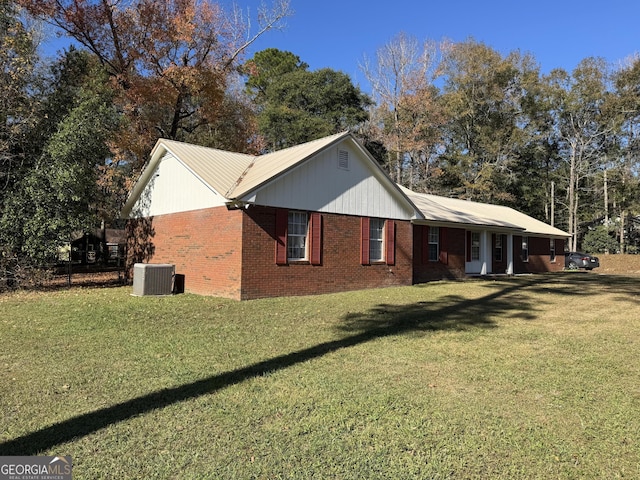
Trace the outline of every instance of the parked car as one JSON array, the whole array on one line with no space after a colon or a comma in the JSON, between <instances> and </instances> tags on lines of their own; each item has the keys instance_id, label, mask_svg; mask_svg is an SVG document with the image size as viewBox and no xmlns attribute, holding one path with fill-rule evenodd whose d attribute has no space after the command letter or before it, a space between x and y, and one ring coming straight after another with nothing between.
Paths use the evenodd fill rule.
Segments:
<instances>
[{"instance_id":1,"label":"parked car","mask_svg":"<svg viewBox=\"0 0 640 480\"><path fill-rule=\"evenodd\" d=\"M565 252L565 268L573 270L583 268L587 270L591 270L594 268L599 267L599 258L594 256L589 255L579 252Z\"/></svg>"}]
</instances>

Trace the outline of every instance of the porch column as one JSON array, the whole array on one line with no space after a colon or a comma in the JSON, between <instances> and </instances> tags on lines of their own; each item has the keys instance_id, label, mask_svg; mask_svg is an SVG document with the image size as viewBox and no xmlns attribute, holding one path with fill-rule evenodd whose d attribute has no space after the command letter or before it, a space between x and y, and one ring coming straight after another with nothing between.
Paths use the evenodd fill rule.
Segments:
<instances>
[{"instance_id":1,"label":"porch column","mask_svg":"<svg viewBox=\"0 0 640 480\"><path fill-rule=\"evenodd\" d=\"M513 247L513 236L510 232L507 236L507 262L506 275L513 275L514 273Z\"/></svg>"},{"instance_id":2,"label":"porch column","mask_svg":"<svg viewBox=\"0 0 640 480\"><path fill-rule=\"evenodd\" d=\"M490 237L487 231L483 230L481 233L481 239L480 258L482 265L480 274L484 276L489 273L488 261L489 262L491 258L491 252Z\"/></svg>"}]
</instances>

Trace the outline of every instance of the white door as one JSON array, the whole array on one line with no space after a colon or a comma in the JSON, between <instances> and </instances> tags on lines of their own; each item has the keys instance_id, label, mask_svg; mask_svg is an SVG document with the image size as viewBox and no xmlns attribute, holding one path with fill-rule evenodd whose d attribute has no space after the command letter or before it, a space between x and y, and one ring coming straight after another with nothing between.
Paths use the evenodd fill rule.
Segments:
<instances>
[{"instance_id":1,"label":"white door","mask_svg":"<svg viewBox=\"0 0 640 480\"><path fill-rule=\"evenodd\" d=\"M491 255L489 237L486 231L467 231L466 249L467 249L466 255L465 272L468 274L479 274L484 275L491 272Z\"/></svg>"}]
</instances>

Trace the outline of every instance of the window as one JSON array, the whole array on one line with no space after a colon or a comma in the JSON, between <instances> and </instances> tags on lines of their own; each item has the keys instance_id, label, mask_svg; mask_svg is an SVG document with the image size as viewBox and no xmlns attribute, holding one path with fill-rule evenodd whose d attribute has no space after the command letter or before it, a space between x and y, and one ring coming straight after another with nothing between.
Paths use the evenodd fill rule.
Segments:
<instances>
[{"instance_id":1,"label":"window","mask_svg":"<svg viewBox=\"0 0 640 480\"><path fill-rule=\"evenodd\" d=\"M313 265L322 265L322 215L317 212L288 211L287 209L277 209L275 213L275 261L277 265L287 265L289 261L298 262L307 262Z\"/></svg>"},{"instance_id":2,"label":"window","mask_svg":"<svg viewBox=\"0 0 640 480\"><path fill-rule=\"evenodd\" d=\"M431 262L435 262L439 261L440 245L440 232L439 227L429 227L428 240L428 260Z\"/></svg>"},{"instance_id":3,"label":"window","mask_svg":"<svg viewBox=\"0 0 640 480\"><path fill-rule=\"evenodd\" d=\"M471 252L471 256L470 254L471 261L476 261L480 260L480 232L471 232L471 246L470 244Z\"/></svg>"},{"instance_id":4,"label":"window","mask_svg":"<svg viewBox=\"0 0 640 480\"><path fill-rule=\"evenodd\" d=\"M525 262L529 262L529 258L528 237L522 237L522 260Z\"/></svg>"},{"instance_id":5,"label":"window","mask_svg":"<svg viewBox=\"0 0 640 480\"><path fill-rule=\"evenodd\" d=\"M551 238L550 241L550 260L551 262L555 262L556 260L555 241L555 239Z\"/></svg>"},{"instance_id":6,"label":"window","mask_svg":"<svg viewBox=\"0 0 640 480\"><path fill-rule=\"evenodd\" d=\"M377 262L384 261L384 227L385 221L382 219L371 218L369 224L369 260L372 262Z\"/></svg>"},{"instance_id":7,"label":"window","mask_svg":"<svg viewBox=\"0 0 640 480\"><path fill-rule=\"evenodd\" d=\"M291 261L303 260L307 260L307 244L308 222L308 216L306 212L289 211L288 216L287 252L287 259Z\"/></svg>"},{"instance_id":8,"label":"window","mask_svg":"<svg viewBox=\"0 0 640 480\"><path fill-rule=\"evenodd\" d=\"M496 234L495 237L494 259L494 260L500 262L501 262L503 258L503 240L502 235L501 235Z\"/></svg>"},{"instance_id":9,"label":"window","mask_svg":"<svg viewBox=\"0 0 640 480\"><path fill-rule=\"evenodd\" d=\"M109 260L114 260L118 259L119 255L119 246L117 245L108 245L108 256Z\"/></svg>"},{"instance_id":10,"label":"window","mask_svg":"<svg viewBox=\"0 0 640 480\"><path fill-rule=\"evenodd\" d=\"M365 217L361 217L361 265L367 265L384 262L388 265L395 265L395 241L396 225L393 220L388 220Z\"/></svg>"}]
</instances>

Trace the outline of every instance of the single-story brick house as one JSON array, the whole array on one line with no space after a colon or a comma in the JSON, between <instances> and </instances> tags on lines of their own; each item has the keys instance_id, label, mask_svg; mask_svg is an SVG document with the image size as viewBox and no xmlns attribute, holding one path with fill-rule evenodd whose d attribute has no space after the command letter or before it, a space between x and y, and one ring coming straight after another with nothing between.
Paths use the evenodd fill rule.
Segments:
<instances>
[{"instance_id":1,"label":"single-story brick house","mask_svg":"<svg viewBox=\"0 0 640 480\"><path fill-rule=\"evenodd\" d=\"M470 275L537 273L559 271L564 268L564 246L569 234L520 212L508 207L417 193L400 187L423 214L423 218L414 220L414 253L413 257L414 271L414 283L443 278L458 278Z\"/></svg>"},{"instance_id":2,"label":"single-story brick house","mask_svg":"<svg viewBox=\"0 0 640 480\"><path fill-rule=\"evenodd\" d=\"M419 194L398 186L385 174L371 155L348 131L262 156L239 154L162 139L155 145L149 162L132 191L121 215L129 220L128 250L131 262L172 263L184 280L185 291L240 299L324 293L396 285L407 285L432 279L456 277L472 274L535 272L562 270L563 260L555 261L556 250L560 259L567 234L510 208Z\"/></svg>"}]
</instances>

